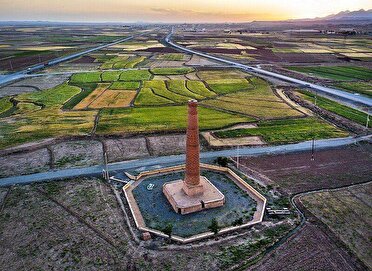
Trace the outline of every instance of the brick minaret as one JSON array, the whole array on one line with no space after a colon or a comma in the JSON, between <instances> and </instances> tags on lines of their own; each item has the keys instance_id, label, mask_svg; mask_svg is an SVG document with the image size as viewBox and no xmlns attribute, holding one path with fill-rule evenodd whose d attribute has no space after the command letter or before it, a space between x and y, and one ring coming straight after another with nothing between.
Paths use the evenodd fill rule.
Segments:
<instances>
[{"instance_id":1,"label":"brick minaret","mask_svg":"<svg viewBox=\"0 0 372 271\"><path fill-rule=\"evenodd\" d=\"M184 180L183 189L185 193L189 196L199 195L203 193L203 187L200 181L200 164L199 154L200 150L199 139L198 116L197 109L197 100L190 100L188 103L188 120L186 148L186 175Z\"/></svg>"}]
</instances>

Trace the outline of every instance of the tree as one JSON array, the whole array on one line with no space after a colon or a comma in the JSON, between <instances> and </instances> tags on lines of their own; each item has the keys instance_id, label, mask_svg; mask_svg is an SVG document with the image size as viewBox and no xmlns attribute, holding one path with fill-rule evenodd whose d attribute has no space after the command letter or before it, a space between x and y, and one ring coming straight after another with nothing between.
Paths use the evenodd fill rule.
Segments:
<instances>
[{"instance_id":1,"label":"tree","mask_svg":"<svg viewBox=\"0 0 372 271\"><path fill-rule=\"evenodd\" d=\"M217 159L215 161L217 164L223 167L227 167L229 160L227 157L217 157Z\"/></svg>"},{"instance_id":2,"label":"tree","mask_svg":"<svg viewBox=\"0 0 372 271\"><path fill-rule=\"evenodd\" d=\"M212 231L215 234L217 234L219 230L220 226L219 228L218 221L214 218L213 218L210 225L209 224L208 229Z\"/></svg>"},{"instance_id":3,"label":"tree","mask_svg":"<svg viewBox=\"0 0 372 271\"><path fill-rule=\"evenodd\" d=\"M169 239L171 237L173 229L173 224L169 223L162 229L162 231L163 233L167 235L168 235Z\"/></svg>"}]
</instances>

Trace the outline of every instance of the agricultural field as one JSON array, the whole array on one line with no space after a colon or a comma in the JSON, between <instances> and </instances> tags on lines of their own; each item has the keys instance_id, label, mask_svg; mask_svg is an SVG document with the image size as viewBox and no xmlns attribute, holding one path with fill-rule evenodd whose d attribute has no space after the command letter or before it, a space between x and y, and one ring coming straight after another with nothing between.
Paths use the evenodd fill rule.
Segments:
<instances>
[{"instance_id":1,"label":"agricultural field","mask_svg":"<svg viewBox=\"0 0 372 271\"><path fill-rule=\"evenodd\" d=\"M296 153L291 153L279 155L269 155L258 157L252 157L240 158L240 170L244 171L248 169L253 169L270 178L272 182L267 185L277 186L286 193L290 194L294 194L311 190L341 187L353 184L362 183L371 180L372 162L372 145L368 143L353 145L337 149L323 150L318 150L315 144L314 160L312 161L310 152Z\"/></svg>"},{"instance_id":2,"label":"agricultural field","mask_svg":"<svg viewBox=\"0 0 372 271\"><path fill-rule=\"evenodd\" d=\"M339 129L320 119L311 117L304 118L281 120L260 121L256 127L250 128L219 131L213 133L219 138L229 138L253 136L258 136L262 137L264 141L270 144L291 143L315 139L338 137L344 137L348 135L347 133Z\"/></svg>"},{"instance_id":3,"label":"agricultural field","mask_svg":"<svg viewBox=\"0 0 372 271\"><path fill-rule=\"evenodd\" d=\"M17 71L36 64L43 63L52 59L77 52L86 49L98 46L99 44L106 43L138 33L142 31L139 27L129 30L114 26L107 27L103 26L93 26L88 28L80 25L55 25L39 27L40 26L30 26L26 27L9 25L2 27L0 34L0 74ZM86 58L82 58L84 62Z\"/></svg>"},{"instance_id":4,"label":"agricultural field","mask_svg":"<svg viewBox=\"0 0 372 271\"><path fill-rule=\"evenodd\" d=\"M267 82L259 78L251 78L248 80L242 79L222 80L219 82L218 87L223 90L224 95L212 100L203 101L202 104L247 115L255 118L262 119L284 118L289 117L299 117L304 115L302 113L292 108L281 99L275 95L273 91ZM235 80L245 80L243 85L243 81L237 84ZM217 89L211 89L214 90L218 93Z\"/></svg>"},{"instance_id":5,"label":"agricultural field","mask_svg":"<svg viewBox=\"0 0 372 271\"><path fill-rule=\"evenodd\" d=\"M352 251L365 263L368 268L372 268L372 244L371 235L372 219L371 204L372 182L342 189L313 193L301 197L301 201L307 209L330 228L348 247Z\"/></svg>"},{"instance_id":6,"label":"agricultural field","mask_svg":"<svg viewBox=\"0 0 372 271\"><path fill-rule=\"evenodd\" d=\"M186 106L165 106L154 108L150 107L121 109L104 109L101 113L100 121L97 128L97 134L104 134L130 132L145 132L168 131L185 131L187 123L186 119L187 117ZM199 110L199 125L201 130L213 129L243 122L251 121L252 119L241 115L228 113L212 109L200 107Z\"/></svg>"},{"instance_id":7,"label":"agricultural field","mask_svg":"<svg viewBox=\"0 0 372 271\"><path fill-rule=\"evenodd\" d=\"M367 122L367 114L358 110L352 108L341 104L323 97L316 96L317 103L316 101L317 105L318 106L325 109L329 111L337 114L350 120L365 126ZM315 94L314 94L310 92L301 90L299 93L300 97L312 103L315 103ZM372 123L369 123L369 127L372 127Z\"/></svg>"},{"instance_id":8,"label":"agricultural field","mask_svg":"<svg viewBox=\"0 0 372 271\"><path fill-rule=\"evenodd\" d=\"M307 66L305 67L287 67L288 69L299 72L308 74L312 76L315 76L329 79L350 81L353 80L372 80L372 69L362 67L354 66L323 66L325 67L320 66L312 67Z\"/></svg>"},{"instance_id":9,"label":"agricultural field","mask_svg":"<svg viewBox=\"0 0 372 271\"><path fill-rule=\"evenodd\" d=\"M340 88L349 92L362 94L367 96L372 97L372 81L362 82L364 81L361 81L357 82L340 82L334 85L339 88Z\"/></svg>"}]
</instances>

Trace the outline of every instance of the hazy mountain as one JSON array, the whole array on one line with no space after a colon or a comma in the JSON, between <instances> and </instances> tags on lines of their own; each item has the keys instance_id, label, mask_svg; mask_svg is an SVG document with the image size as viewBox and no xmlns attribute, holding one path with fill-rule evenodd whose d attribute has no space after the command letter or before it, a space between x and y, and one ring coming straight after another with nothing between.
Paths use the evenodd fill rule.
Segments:
<instances>
[{"instance_id":1,"label":"hazy mountain","mask_svg":"<svg viewBox=\"0 0 372 271\"><path fill-rule=\"evenodd\" d=\"M344 20L342 21L351 20L371 20L372 22L372 9L368 10L360 9L362 10L354 11L344 11L321 18L317 18L314 20Z\"/></svg>"}]
</instances>

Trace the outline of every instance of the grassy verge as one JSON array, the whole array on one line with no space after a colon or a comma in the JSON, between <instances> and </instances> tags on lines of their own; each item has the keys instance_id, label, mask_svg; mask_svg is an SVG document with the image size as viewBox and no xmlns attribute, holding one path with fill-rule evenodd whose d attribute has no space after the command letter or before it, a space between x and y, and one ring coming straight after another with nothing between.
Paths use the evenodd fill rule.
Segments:
<instances>
[{"instance_id":1,"label":"grassy verge","mask_svg":"<svg viewBox=\"0 0 372 271\"><path fill-rule=\"evenodd\" d=\"M372 70L367 68L360 67L354 66L331 66L301 67L295 67L287 67L288 69L300 72L325 78L337 80L353 80L357 79L364 80L372 80Z\"/></svg>"},{"instance_id":2,"label":"grassy verge","mask_svg":"<svg viewBox=\"0 0 372 271\"><path fill-rule=\"evenodd\" d=\"M335 86L343 89L349 92L354 92L362 94L367 96L372 97L372 81L368 81L370 82L341 82L336 84Z\"/></svg>"}]
</instances>

